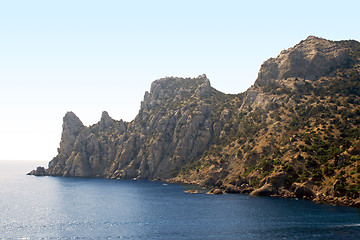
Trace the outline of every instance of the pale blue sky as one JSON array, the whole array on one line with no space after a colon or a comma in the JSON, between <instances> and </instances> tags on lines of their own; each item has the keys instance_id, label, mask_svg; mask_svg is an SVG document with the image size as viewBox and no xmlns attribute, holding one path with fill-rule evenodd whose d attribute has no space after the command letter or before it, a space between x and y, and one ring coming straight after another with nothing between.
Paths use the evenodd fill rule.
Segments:
<instances>
[{"instance_id":1,"label":"pale blue sky","mask_svg":"<svg viewBox=\"0 0 360 240\"><path fill-rule=\"evenodd\" d=\"M153 80L167 76L194 77L206 73L214 88L227 93L240 93L252 85L262 62L271 57L276 57L281 50L291 47L311 34L333 40L351 39L360 40L359 22L359 1L267 1L238 1L184 0L178 1L164 0L100 1L82 0L42 1L14 0L8 1L0 0L0 159L17 160L52 160L60 141L62 118L66 111L74 111L86 125L97 123L103 110L107 110L112 118L131 121L137 113L145 91L149 89Z\"/></svg>"}]
</instances>

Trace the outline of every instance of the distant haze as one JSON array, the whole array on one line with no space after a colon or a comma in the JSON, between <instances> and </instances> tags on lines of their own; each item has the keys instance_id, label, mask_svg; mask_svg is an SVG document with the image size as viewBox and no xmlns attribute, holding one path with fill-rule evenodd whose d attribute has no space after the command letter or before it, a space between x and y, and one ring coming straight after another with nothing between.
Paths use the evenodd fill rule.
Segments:
<instances>
[{"instance_id":1,"label":"distant haze","mask_svg":"<svg viewBox=\"0 0 360 240\"><path fill-rule=\"evenodd\" d=\"M207 0L191 1L140 0L128 1L97 1L81 0L77 1L16 0L0 2L0 160L49 160L54 157L60 140L62 119L66 112L71 110L87 125L97 123L103 110L107 110L112 118L130 121L136 116L145 91L150 89L151 81L167 76L192 77L205 73L215 88L226 93L241 93L252 85L262 62L271 57L275 57L282 50L292 46L309 35L313 35L333 40L351 39L360 40L358 25L360 18L358 11L360 5L359 1L303 1L299 2L279 1L218 1Z\"/></svg>"}]
</instances>

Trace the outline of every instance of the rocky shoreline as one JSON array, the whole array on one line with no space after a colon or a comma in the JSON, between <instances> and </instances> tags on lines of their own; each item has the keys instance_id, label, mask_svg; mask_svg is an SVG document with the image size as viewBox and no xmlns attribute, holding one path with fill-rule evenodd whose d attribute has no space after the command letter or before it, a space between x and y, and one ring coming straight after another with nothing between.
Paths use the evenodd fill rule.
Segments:
<instances>
[{"instance_id":1,"label":"rocky shoreline","mask_svg":"<svg viewBox=\"0 0 360 240\"><path fill-rule=\"evenodd\" d=\"M30 173L37 176L92 177L119 179L160 179L165 181L194 184L211 189L210 194L239 193L257 196L273 196L291 198L303 198L318 202L358 207L360 202L360 43L352 40L340 41L332 41L314 36L310 36L294 46L279 53L279 55L264 62L254 83L247 91L237 94L225 94L212 87L209 80L205 74L192 78L167 77L156 80L151 84L150 91L145 93L138 115L130 122L112 119L106 111L102 113L100 122L86 127L72 111L67 112L63 119L63 129L58 154L49 163L48 169L38 168Z\"/></svg>"},{"instance_id":2,"label":"rocky shoreline","mask_svg":"<svg viewBox=\"0 0 360 240\"><path fill-rule=\"evenodd\" d=\"M211 189L206 193L215 195L224 194L243 194L257 196L277 197L286 198L294 198L310 200L322 204L341 205L343 206L360 208L360 199L352 199L345 196L340 197L329 195L329 191L316 191L314 188L314 184L310 181L303 183L294 183L288 188L284 187L287 177L285 173L281 173L275 176L266 178L261 184L259 188L255 188L250 185L244 180L231 181L227 184L223 185L211 186L204 184L204 181L189 181L181 178L165 179L155 179L172 184L180 184L195 185L207 189ZM35 170L30 171L27 175L42 176L47 176L46 169L40 166ZM190 189L184 192L194 194L201 193L196 189Z\"/></svg>"},{"instance_id":3,"label":"rocky shoreline","mask_svg":"<svg viewBox=\"0 0 360 240\"><path fill-rule=\"evenodd\" d=\"M170 183L182 184L195 185L208 189L207 194L212 194L216 195L223 194L243 194L255 196L277 197L286 198L291 198L304 199L312 201L321 204L339 205L343 206L360 208L360 199L354 199L344 196L340 197L329 195L329 192L323 191L317 191L311 188L312 183L309 182L301 184L299 183L293 183L289 189L271 184L267 183L258 188L255 188L244 182L235 182L224 185L216 186L211 187L203 184L203 181L188 181L184 179L175 178L169 180L163 179L163 181ZM195 194L200 192L190 190L186 192Z\"/></svg>"}]
</instances>

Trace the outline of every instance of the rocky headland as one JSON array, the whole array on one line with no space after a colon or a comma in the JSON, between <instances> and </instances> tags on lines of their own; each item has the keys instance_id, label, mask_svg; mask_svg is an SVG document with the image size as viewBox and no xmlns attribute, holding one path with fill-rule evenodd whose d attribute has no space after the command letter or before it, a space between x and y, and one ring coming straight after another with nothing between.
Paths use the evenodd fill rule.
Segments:
<instances>
[{"instance_id":1,"label":"rocky headland","mask_svg":"<svg viewBox=\"0 0 360 240\"><path fill-rule=\"evenodd\" d=\"M293 47L283 51L275 58L271 58L263 63L255 83L246 92L238 94L224 94L211 87L210 82L204 74L196 78L184 78L168 77L154 81L151 86L150 92L146 92L138 114L131 123L113 119L104 111L99 122L91 126L84 126L78 117L72 112L67 112L63 120L63 130L58 155L51 160L47 169L40 167L28 174L36 175L114 178L148 179L195 184L210 188L210 193L240 193L261 196L274 196L298 198L304 198L319 202L360 207L360 77L359 73L360 53L360 43L356 41L331 41L313 36L309 37Z\"/></svg>"}]
</instances>

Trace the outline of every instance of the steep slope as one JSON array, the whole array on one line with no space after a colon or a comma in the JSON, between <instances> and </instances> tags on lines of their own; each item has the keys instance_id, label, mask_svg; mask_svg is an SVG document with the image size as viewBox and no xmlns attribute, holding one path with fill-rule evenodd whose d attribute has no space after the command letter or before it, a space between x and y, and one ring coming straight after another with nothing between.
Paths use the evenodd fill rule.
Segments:
<instances>
[{"instance_id":1,"label":"steep slope","mask_svg":"<svg viewBox=\"0 0 360 240\"><path fill-rule=\"evenodd\" d=\"M139 113L133 122L128 123L111 119L105 111L98 124L88 127L83 126L81 122L72 112L68 112L64 118L62 138L58 155L49 163L49 167L46 171L48 175L59 176L98 177L121 178L142 178L153 179L157 178L168 179L177 175L178 171L192 159L198 158L209 146L215 135L220 133L214 132L211 110L212 106L211 102L216 101L216 96L218 92L210 87L210 83L204 74L194 79L170 78L161 79L153 82L150 92L146 92Z\"/></svg>"},{"instance_id":2,"label":"steep slope","mask_svg":"<svg viewBox=\"0 0 360 240\"><path fill-rule=\"evenodd\" d=\"M38 175L93 177L165 179L174 182L178 181L198 184L212 188L214 193L249 193L255 195L270 195L288 197L302 197L314 200L354 206L359 206L360 172L360 79L359 75L360 45L357 41L342 41L336 42L310 36L292 48L283 51L275 58L269 59L262 65L254 85L245 92L237 95L224 94L212 88L208 79L203 75L193 79L174 78L172 77L153 81L150 92L146 92L138 116L131 122L115 121L104 111L99 123L86 128L72 112L67 113L64 118L62 138L58 155L49 164L48 170L38 169Z\"/></svg>"},{"instance_id":3,"label":"steep slope","mask_svg":"<svg viewBox=\"0 0 360 240\"><path fill-rule=\"evenodd\" d=\"M360 148L359 138L360 108L359 42L347 41L334 42L310 36L294 47L282 52L277 58L266 61L262 66L255 84L245 92L241 107L235 108L225 107L233 113L223 127L224 137L215 142L203 155L200 159L185 167L177 179L218 188L225 192L240 192L258 195L271 195L287 197L300 197L339 204L359 206L360 172L359 152Z\"/></svg>"}]
</instances>

